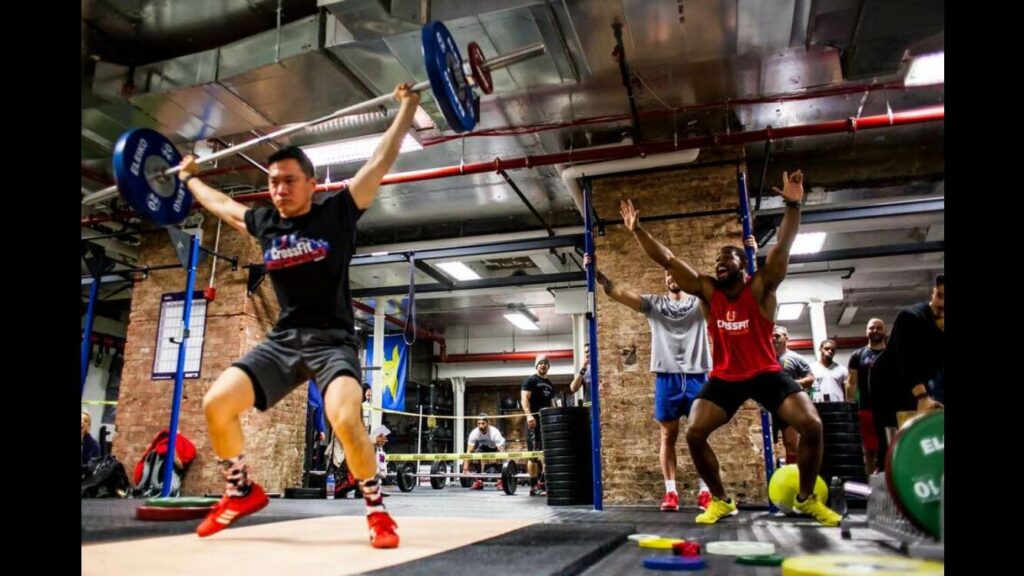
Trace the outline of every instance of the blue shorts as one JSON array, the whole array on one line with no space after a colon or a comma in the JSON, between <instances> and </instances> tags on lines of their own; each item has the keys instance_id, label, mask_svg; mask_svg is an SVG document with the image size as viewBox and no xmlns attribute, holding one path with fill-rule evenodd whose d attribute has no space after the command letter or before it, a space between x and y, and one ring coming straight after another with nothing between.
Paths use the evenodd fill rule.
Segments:
<instances>
[{"instance_id":1,"label":"blue shorts","mask_svg":"<svg viewBox=\"0 0 1024 576\"><path fill-rule=\"evenodd\" d=\"M693 401L697 398L707 380L707 375L703 373L690 374L676 373L656 373L655 386L655 407L654 418L660 422L671 422L688 415Z\"/></svg>"}]
</instances>

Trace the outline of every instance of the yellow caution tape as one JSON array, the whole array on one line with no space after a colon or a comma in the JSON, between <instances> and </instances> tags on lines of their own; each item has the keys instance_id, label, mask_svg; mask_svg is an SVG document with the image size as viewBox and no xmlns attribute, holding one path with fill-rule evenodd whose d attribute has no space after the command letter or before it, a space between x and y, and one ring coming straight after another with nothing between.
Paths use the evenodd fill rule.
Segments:
<instances>
[{"instance_id":1,"label":"yellow caution tape","mask_svg":"<svg viewBox=\"0 0 1024 576\"><path fill-rule=\"evenodd\" d=\"M436 454L388 454L386 459L390 462L415 461L444 461L467 460L498 460L521 459L543 458L543 451L523 451L521 452L487 453Z\"/></svg>"}]
</instances>

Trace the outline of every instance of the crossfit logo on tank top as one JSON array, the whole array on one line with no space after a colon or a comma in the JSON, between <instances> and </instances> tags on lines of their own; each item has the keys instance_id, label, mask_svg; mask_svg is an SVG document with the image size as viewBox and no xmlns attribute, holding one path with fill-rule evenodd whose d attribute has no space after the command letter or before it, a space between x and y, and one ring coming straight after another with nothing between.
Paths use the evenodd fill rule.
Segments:
<instances>
[{"instance_id":1,"label":"crossfit logo on tank top","mask_svg":"<svg viewBox=\"0 0 1024 576\"><path fill-rule=\"evenodd\" d=\"M264 252L264 259L267 270L278 270L324 259L329 251L329 244L325 241L299 237L295 234L289 234L274 239L272 246Z\"/></svg>"},{"instance_id":2,"label":"crossfit logo on tank top","mask_svg":"<svg viewBox=\"0 0 1024 576\"><path fill-rule=\"evenodd\" d=\"M750 329L750 318L738 321L736 320L737 314L736 310L727 310L725 314L725 320L718 319L716 323L719 330L728 332L732 335L738 335L747 333Z\"/></svg>"}]
</instances>

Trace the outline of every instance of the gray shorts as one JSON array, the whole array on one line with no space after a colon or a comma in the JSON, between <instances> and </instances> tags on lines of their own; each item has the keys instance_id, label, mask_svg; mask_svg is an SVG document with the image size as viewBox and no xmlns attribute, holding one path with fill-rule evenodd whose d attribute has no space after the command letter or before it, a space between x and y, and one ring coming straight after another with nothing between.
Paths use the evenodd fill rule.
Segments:
<instances>
[{"instance_id":1,"label":"gray shorts","mask_svg":"<svg viewBox=\"0 0 1024 576\"><path fill-rule=\"evenodd\" d=\"M263 411L272 407L291 391L311 378L315 378L319 390L323 394L328 384L337 377L347 375L359 379L358 341L345 329L285 329L271 331L266 340L233 364L246 373L253 382L256 408Z\"/></svg>"}]
</instances>

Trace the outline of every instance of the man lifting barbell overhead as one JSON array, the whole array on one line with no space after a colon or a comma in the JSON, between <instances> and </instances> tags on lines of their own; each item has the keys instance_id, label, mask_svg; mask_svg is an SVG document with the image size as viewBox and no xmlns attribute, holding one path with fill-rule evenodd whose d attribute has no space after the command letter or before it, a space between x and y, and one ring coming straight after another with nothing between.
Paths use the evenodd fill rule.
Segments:
<instances>
[{"instance_id":1,"label":"man lifting barbell overhead","mask_svg":"<svg viewBox=\"0 0 1024 576\"><path fill-rule=\"evenodd\" d=\"M197 529L199 536L212 535L242 517L262 509L269 501L262 487L250 477L250 467L246 461L240 415L254 406L264 412L312 376L321 387L325 412L337 437L341 440L351 472L357 478L366 503L371 545L378 548L395 548L399 542L395 523L385 510L376 473L374 447L364 429L361 416L362 391L347 268L354 252L356 223L374 201L382 179L396 159L402 139L409 128L421 96L405 83L397 85L392 96L401 104L399 112L370 159L358 171L347 188L318 205L311 202L316 184L313 165L302 150L290 145L269 156L268 184L273 207L249 208L201 181L195 158L188 156L181 162L182 181L201 205L233 227L257 238L264 253L264 260L280 306L279 319L265 340L225 371L202 400L213 448L227 482L224 496Z\"/></svg>"},{"instance_id":2,"label":"man lifting barbell overhead","mask_svg":"<svg viewBox=\"0 0 1024 576\"><path fill-rule=\"evenodd\" d=\"M266 340L222 374L204 397L203 406L214 449L228 484L223 498L197 530L200 537L212 535L242 517L262 509L269 502L263 489L250 479L239 415L252 407L267 410L305 380L315 377L323 392L325 410L334 432L342 440L352 472L358 477L366 501L372 546L391 549L399 544L395 523L384 509L375 473L373 448L360 419L361 392L347 268L354 252L356 222L372 203L384 177L393 164L420 100L419 92L429 88L451 129L458 133L474 129L479 111L479 99L473 89L491 90L490 72L544 54L543 42L485 61L479 46L469 45L474 60L466 65L446 25L436 20L425 25L420 33L428 82L398 84L392 95L384 95L264 135L201 158L181 157L175 145L159 133L146 128L127 131L115 144L113 167L117 185L86 196L82 204L98 202L117 192L141 217L160 225L178 224L188 216L193 200L233 227L258 238L280 306L279 319ZM311 198L317 187L313 165L301 149L290 145L270 155L268 181L273 208L249 208L199 180L199 166L334 119L386 105L393 97L401 108L374 153L340 193L315 206Z\"/></svg>"}]
</instances>

